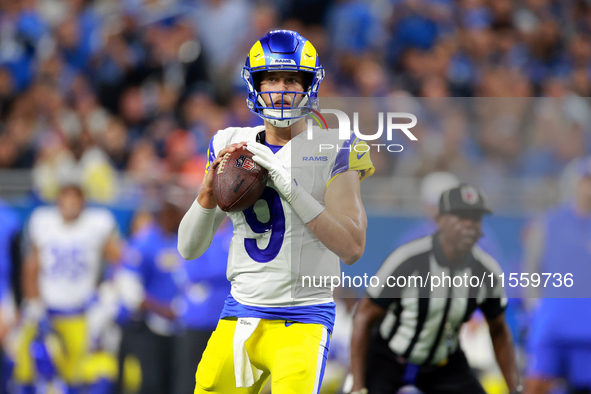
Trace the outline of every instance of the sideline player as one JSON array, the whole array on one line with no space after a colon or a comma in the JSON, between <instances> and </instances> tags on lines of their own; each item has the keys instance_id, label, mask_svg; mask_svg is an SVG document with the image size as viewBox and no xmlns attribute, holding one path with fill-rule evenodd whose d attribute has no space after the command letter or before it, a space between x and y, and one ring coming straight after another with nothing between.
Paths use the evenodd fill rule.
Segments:
<instances>
[{"instance_id":1,"label":"sideline player","mask_svg":"<svg viewBox=\"0 0 591 394\"><path fill-rule=\"evenodd\" d=\"M335 312L330 283L310 297L297 297L292 291L300 274L339 275L339 258L349 265L357 261L364 251L367 221L360 195L360 181L375 171L368 154L358 155L353 148L363 143L354 137L340 143L350 148L326 153L321 161L307 162L302 159L321 153L306 144L304 115L317 106L318 88L325 74L313 45L295 31L271 31L253 45L247 58L243 74L249 90L248 107L265 121L264 126L249 128L229 128L218 132L210 142L208 170L198 197L184 217L179 230L179 251L185 259L196 259L207 249L224 215L216 206L212 191L213 174L225 153L246 148L255 154L254 160L269 171L271 179L261 198L266 201L242 212L227 213L235 226L230 248L227 272L232 287L217 327L209 342L197 370L195 393L258 393L271 376L272 392L287 394L318 393L322 380ZM307 273L305 263L314 265L316 272ZM332 134L316 133L329 139Z\"/></svg>"},{"instance_id":2,"label":"sideline player","mask_svg":"<svg viewBox=\"0 0 591 394\"><path fill-rule=\"evenodd\" d=\"M459 333L462 324L468 320L478 307L486 317L496 357L511 393L520 393L521 389L510 330L506 324L504 312L507 301L501 283L497 279L492 287L489 281L481 287L441 287L432 292L429 286L413 285L409 278L409 285L401 287L371 287L367 289L368 297L361 300L355 311L351 347L351 369L353 377L352 394L393 394L406 385L413 385L426 393L486 394L484 390L471 370L459 344ZM492 274L497 277L502 272L497 262L476 244L481 235L482 215L489 212L479 191L467 184L446 191L440 196L438 221L438 231L434 234L409 242L394 251L386 260L376 274L382 283L388 283L389 277L421 277L426 281L430 277L448 276L487 277ZM377 323L379 329L371 330Z\"/></svg>"},{"instance_id":3,"label":"sideline player","mask_svg":"<svg viewBox=\"0 0 591 394\"><path fill-rule=\"evenodd\" d=\"M100 282L102 271L102 261L115 262L119 259L119 240L114 217L108 210L101 208L85 208L83 191L78 185L70 184L60 188L57 206L39 207L33 213L29 222L31 249L24 266L23 285L24 298L23 315L24 320L14 372L15 381L25 393L35 392L35 367L29 351L29 344L36 338L38 322L49 322L51 327L62 339L65 357L55 361L59 374L68 386L68 393L75 393L94 378L93 374L103 372L92 368L101 368L111 379L116 371L116 361L99 358L106 363L102 365L90 365L88 329L85 314Z\"/></svg>"}]
</instances>

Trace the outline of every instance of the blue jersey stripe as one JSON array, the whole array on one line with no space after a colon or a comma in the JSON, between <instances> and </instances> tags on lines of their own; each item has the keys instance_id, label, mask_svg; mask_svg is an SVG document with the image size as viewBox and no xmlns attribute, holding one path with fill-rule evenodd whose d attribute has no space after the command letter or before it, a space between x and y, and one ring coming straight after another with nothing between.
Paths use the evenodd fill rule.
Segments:
<instances>
[{"instance_id":1,"label":"blue jersey stripe","mask_svg":"<svg viewBox=\"0 0 591 394\"><path fill-rule=\"evenodd\" d=\"M327 333L326 343L324 345L324 350L321 369L317 387L315 389L315 393L320 393L320 390L322 383L325 371L326 364L328 359L328 354L330 343L330 334Z\"/></svg>"},{"instance_id":2,"label":"blue jersey stripe","mask_svg":"<svg viewBox=\"0 0 591 394\"><path fill-rule=\"evenodd\" d=\"M214 138L212 137L209 144L208 151L208 166L215 160L216 156L216 155L213 144Z\"/></svg>"},{"instance_id":3,"label":"blue jersey stripe","mask_svg":"<svg viewBox=\"0 0 591 394\"><path fill-rule=\"evenodd\" d=\"M356 137L353 134L350 139L344 142L336 156L335 163L332 170L331 174L331 178L338 174L348 171L349 168L350 154L353 145L352 143Z\"/></svg>"}]
</instances>

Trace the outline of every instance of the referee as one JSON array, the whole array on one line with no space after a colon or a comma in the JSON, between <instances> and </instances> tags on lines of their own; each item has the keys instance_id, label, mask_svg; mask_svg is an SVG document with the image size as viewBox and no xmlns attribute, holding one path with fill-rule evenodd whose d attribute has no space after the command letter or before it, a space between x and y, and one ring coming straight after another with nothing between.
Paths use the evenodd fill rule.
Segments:
<instances>
[{"instance_id":1,"label":"referee","mask_svg":"<svg viewBox=\"0 0 591 394\"><path fill-rule=\"evenodd\" d=\"M504 312L507 301L498 276L502 272L497 262L476 244L481 235L482 216L491 212L486 206L481 193L471 185L461 185L443 192L439 202L438 229L436 233L402 245L389 256L376 274L384 285L388 277L419 276L428 284L423 287L408 279L406 287L369 287L365 298L358 304L354 317L351 347L351 370L353 377L352 394L394 394L405 385L414 385L426 394L486 394L470 367L459 344L459 332L462 324L469 320L475 309L480 308L487 320L496 357L511 393L520 393L521 389L511 335L505 320ZM487 278L482 287L454 286L448 281L431 291L431 279L435 276L464 277L465 273L469 277Z\"/></svg>"}]
</instances>

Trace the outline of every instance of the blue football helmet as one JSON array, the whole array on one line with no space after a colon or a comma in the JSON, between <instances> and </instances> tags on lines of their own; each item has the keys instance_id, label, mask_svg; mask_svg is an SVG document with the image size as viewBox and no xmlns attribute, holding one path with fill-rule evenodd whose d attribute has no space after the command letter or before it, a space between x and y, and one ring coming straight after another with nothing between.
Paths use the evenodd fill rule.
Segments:
<instances>
[{"instance_id":1,"label":"blue football helmet","mask_svg":"<svg viewBox=\"0 0 591 394\"><path fill-rule=\"evenodd\" d=\"M276 127L287 127L308 114L311 109L318 109L318 88L325 75L316 51L312 44L298 33L290 30L277 30L270 32L254 44L251 48L242 72L242 77L247 85L249 93L247 100L248 109ZM280 91L260 92L260 79L258 73L263 71L289 71L305 73L306 79L304 92L288 91ZM261 96L272 93L281 93L281 107L275 107L273 103L268 107ZM283 107L284 95L292 96L291 106ZM304 95L301 101L297 103L296 97Z\"/></svg>"}]
</instances>

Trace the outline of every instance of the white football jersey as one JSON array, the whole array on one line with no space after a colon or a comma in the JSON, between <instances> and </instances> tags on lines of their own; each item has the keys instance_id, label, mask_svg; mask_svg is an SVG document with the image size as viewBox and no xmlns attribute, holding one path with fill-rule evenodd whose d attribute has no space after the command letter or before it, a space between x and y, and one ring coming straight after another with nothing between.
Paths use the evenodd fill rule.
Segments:
<instances>
[{"instance_id":1,"label":"white football jersey","mask_svg":"<svg viewBox=\"0 0 591 394\"><path fill-rule=\"evenodd\" d=\"M40 207L33 212L29 224L29 232L32 243L37 247L40 267L38 283L41 297L48 308L63 311L73 310L85 307L93 296L98 283L104 245L116 228L115 219L109 210L101 208L85 208L78 218L70 223L65 223L58 208L54 207Z\"/></svg>"},{"instance_id":2,"label":"white football jersey","mask_svg":"<svg viewBox=\"0 0 591 394\"><path fill-rule=\"evenodd\" d=\"M234 225L234 233L231 243L228 260L227 276L232 285L231 293L235 300L244 305L264 307L277 307L321 304L333 301L330 283L319 286L302 286L302 277L309 276L319 277L330 275L340 275L339 257L324 246L275 189L270 179L261 199L252 207L244 211L227 213ZM313 140L308 140L306 131L292 139L275 154L299 184L324 206L325 192L330 182L339 174L348 170L358 170L361 179L373 174L374 168L368 154L357 152L349 147L364 143L353 136L350 140L338 141L338 132L323 131L316 129ZM208 155L208 163L212 162L220 151L229 144L245 141L256 142L258 134L264 132L264 126L250 128L229 128L219 131L211 140ZM244 164L242 160L227 165L240 166ZM336 145L346 148L337 151Z\"/></svg>"}]
</instances>

